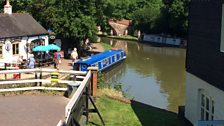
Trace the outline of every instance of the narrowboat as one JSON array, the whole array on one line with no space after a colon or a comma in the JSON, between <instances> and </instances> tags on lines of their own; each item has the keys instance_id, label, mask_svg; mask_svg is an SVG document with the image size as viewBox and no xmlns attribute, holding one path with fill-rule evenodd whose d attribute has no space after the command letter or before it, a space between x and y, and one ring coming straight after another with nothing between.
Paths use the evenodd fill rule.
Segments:
<instances>
[{"instance_id":1,"label":"narrowboat","mask_svg":"<svg viewBox=\"0 0 224 126\"><path fill-rule=\"evenodd\" d=\"M97 55L93 55L86 59L80 60L74 63L73 70L86 71L88 70L88 67L92 67L96 66L98 67L98 71L100 71L104 70L109 67L125 59L126 57L126 55L124 51L120 49L114 49L110 50L96 54Z\"/></svg>"}]
</instances>

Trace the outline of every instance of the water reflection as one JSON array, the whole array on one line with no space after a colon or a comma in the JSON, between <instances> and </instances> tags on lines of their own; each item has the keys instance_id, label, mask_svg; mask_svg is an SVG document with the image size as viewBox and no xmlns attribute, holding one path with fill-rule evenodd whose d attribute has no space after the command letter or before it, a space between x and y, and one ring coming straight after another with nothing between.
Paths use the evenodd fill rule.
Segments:
<instances>
[{"instance_id":1,"label":"water reflection","mask_svg":"<svg viewBox=\"0 0 224 126\"><path fill-rule=\"evenodd\" d=\"M144 44L137 42L119 40L110 40L103 38L102 41L112 45L113 47L120 48L124 50L128 53L124 64L120 64L122 65L118 68L114 70L116 72L108 73L114 76L120 76L110 81L115 83L122 83L122 91L128 91L129 96L140 102L151 105L161 108L167 109L171 111L177 112L178 105L184 105L185 83L185 49L166 47L153 47L148 44Z\"/></svg>"}]
</instances>

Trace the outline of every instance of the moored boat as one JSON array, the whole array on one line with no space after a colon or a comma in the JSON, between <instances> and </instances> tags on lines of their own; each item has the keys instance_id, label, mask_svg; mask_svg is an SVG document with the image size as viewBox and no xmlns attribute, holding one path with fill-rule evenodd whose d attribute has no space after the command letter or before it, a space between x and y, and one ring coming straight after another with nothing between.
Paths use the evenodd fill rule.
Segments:
<instances>
[{"instance_id":1,"label":"moored boat","mask_svg":"<svg viewBox=\"0 0 224 126\"><path fill-rule=\"evenodd\" d=\"M96 67L94 66L98 67L98 71L100 71L104 70L109 67L121 61L126 58L126 55L124 51L119 49L114 49L110 50L96 54L97 55L93 55L86 59L80 60L74 63L73 70L87 71L88 69L88 67Z\"/></svg>"}]
</instances>

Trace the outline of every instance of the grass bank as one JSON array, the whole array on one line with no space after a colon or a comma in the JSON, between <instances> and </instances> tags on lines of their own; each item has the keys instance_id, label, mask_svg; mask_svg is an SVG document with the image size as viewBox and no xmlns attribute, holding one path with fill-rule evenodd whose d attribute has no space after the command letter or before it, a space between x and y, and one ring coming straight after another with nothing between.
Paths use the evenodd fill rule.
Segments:
<instances>
[{"instance_id":1,"label":"grass bank","mask_svg":"<svg viewBox=\"0 0 224 126\"><path fill-rule=\"evenodd\" d=\"M120 98L122 98L122 94L118 92L113 89L99 89L97 93L98 93L98 97L96 99L96 104L105 122L106 126L183 126L180 122L177 116L177 114L156 108L151 106L145 105L135 101L129 100L131 102L121 102ZM102 125L99 118L96 114L90 114L90 122L88 126ZM114 100L118 98L120 100Z\"/></svg>"},{"instance_id":2,"label":"grass bank","mask_svg":"<svg viewBox=\"0 0 224 126\"><path fill-rule=\"evenodd\" d=\"M104 49L105 50L109 50L113 47L111 45L104 43L100 42L102 43L100 43L101 45Z\"/></svg>"},{"instance_id":3,"label":"grass bank","mask_svg":"<svg viewBox=\"0 0 224 126\"><path fill-rule=\"evenodd\" d=\"M125 36L108 36L111 38L122 39L127 40L138 41L138 38L133 36L127 35L123 35Z\"/></svg>"}]
</instances>

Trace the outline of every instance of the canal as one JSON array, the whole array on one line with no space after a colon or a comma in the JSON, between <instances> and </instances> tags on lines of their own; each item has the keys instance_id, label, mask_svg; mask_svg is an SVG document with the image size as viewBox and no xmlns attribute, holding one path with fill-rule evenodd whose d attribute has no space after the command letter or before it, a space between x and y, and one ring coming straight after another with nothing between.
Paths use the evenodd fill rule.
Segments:
<instances>
[{"instance_id":1,"label":"canal","mask_svg":"<svg viewBox=\"0 0 224 126\"><path fill-rule=\"evenodd\" d=\"M131 41L105 38L101 38L101 41L109 44L116 48L120 48L125 50L127 57L125 61L116 66L112 69L110 71L106 72L104 76L108 82L113 86L120 84L122 90L126 96L139 102L160 108L165 109L169 111L176 112L178 111L178 106L181 106L185 104L185 60L186 50L181 48L167 47L158 47L150 45L150 44Z\"/></svg>"}]
</instances>

